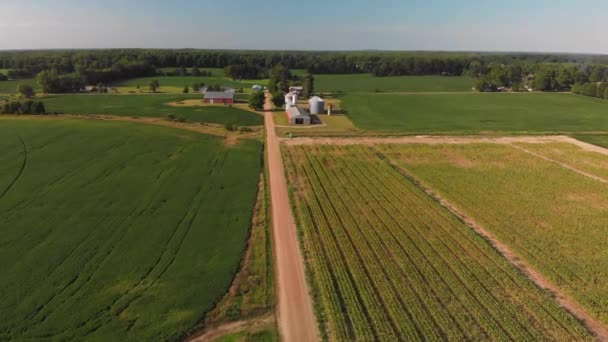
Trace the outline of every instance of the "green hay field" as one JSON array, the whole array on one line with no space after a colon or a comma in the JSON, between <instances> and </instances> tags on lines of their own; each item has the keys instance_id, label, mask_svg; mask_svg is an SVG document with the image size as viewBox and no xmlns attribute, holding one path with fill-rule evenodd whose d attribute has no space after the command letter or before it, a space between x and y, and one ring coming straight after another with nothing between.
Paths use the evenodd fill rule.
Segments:
<instances>
[{"instance_id":1,"label":"green hay field","mask_svg":"<svg viewBox=\"0 0 608 342\"><path fill-rule=\"evenodd\" d=\"M348 113L351 119L360 129L412 133L474 133L488 131L513 132L567 132L608 131L608 102L592 98L569 94L536 93L532 94L505 94L474 93L470 94L409 94L393 95L385 94L350 94L342 97L342 106Z\"/></svg>"},{"instance_id":2,"label":"green hay field","mask_svg":"<svg viewBox=\"0 0 608 342\"><path fill-rule=\"evenodd\" d=\"M263 117L255 113L233 107L226 106L180 107L169 106L168 103L179 101L184 99L201 98L201 95L159 95L63 95L51 96L44 99L47 112L56 112L68 114L91 115L108 115L142 117L165 117L170 114L194 122L202 122L222 124L232 123L242 126L263 125Z\"/></svg>"},{"instance_id":3,"label":"green hay field","mask_svg":"<svg viewBox=\"0 0 608 342\"><path fill-rule=\"evenodd\" d=\"M229 288L246 246L261 168L262 145L255 141L242 141L230 147L220 138L162 127L124 123L68 119L44 120L0 119L0 268L3 272L0 283L0 340L81 340L118 341L176 340L202 320Z\"/></svg>"},{"instance_id":4,"label":"green hay field","mask_svg":"<svg viewBox=\"0 0 608 342\"><path fill-rule=\"evenodd\" d=\"M406 76L384 77L375 77L369 74L347 74L345 75L314 75L315 79L315 90L318 92L345 93L362 92L472 92L473 82L470 78L464 77L430 76Z\"/></svg>"},{"instance_id":5,"label":"green hay field","mask_svg":"<svg viewBox=\"0 0 608 342\"><path fill-rule=\"evenodd\" d=\"M19 79L21 80L16 80L0 81L0 94L15 94L16 90L20 83L21 84L27 84L32 86L37 91L38 91L38 87L37 83L35 79Z\"/></svg>"},{"instance_id":6,"label":"green hay field","mask_svg":"<svg viewBox=\"0 0 608 342\"><path fill-rule=\"evenodd\" d=\"M255 84L266 85L268 80L233 80L222 75L223 71L220 73L213 72L213 77L187 76L160 76L137 78L114 84L113 87L120 93L127 93L131 92L140 93L150 93L149 85L152 80L158 80L160 84L159 93L182 93L185 86L189 87L192 92L191 86L195 83L199 83L203 82L207 85L218 85L237 89L242 88L244 92L251 92L251 87ZM137 86L141 87L138 90Z\"/></svg>"}]
</instances>

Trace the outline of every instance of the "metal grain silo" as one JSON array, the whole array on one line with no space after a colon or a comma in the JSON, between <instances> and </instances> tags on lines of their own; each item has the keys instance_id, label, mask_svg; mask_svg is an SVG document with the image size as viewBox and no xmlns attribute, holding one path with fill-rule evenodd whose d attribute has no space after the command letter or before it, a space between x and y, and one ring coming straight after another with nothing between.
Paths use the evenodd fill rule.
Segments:
<instances>
[{"instance_id":1,"label":"metal grain silo","mask_svg":"<svg viewBox=\"0 0 608 342\"><path fill-rule=\"evenodd\" d=\"M313 114L323 114L324 112L324 100L317 96L310 98L309 103L310 113Z\"/></svg>"}]
</instances>

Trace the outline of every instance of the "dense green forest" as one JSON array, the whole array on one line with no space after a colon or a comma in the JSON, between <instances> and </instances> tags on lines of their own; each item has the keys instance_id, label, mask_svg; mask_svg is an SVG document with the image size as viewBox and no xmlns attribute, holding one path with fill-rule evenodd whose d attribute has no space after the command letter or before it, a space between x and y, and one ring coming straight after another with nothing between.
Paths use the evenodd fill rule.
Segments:
<instances>
[{"instance_id":1,"label":"dense green forest","mask_svg":"<svg viewBox=\"0 0 608 342\"><path fill-rule=\"evenodd\" d=\"M608 77L608 55L528 53L427 52L351 51L345 52L291 51L179 50L121 49L109 50L59 50L37 51L10 51L0 52L0 69L8 70L7 76L11 79L28 78L38 75L38 82L44 92L68 92L80 90L85 85L93 85L138 77L152 76L161 73L160 68L175 68L184 72L188 68L224 68L226 75L235 79L259 79L268 77L272 68L280 64L289 69L304 69L313 74L342 74L367 73L378 77L412 75L467 75L478 79L477 90L482 91L497 91L506 88L516 91L526 88L543 91L569 91L573 86L593 82L605 82Z\"/></svg>"}]
</instances>

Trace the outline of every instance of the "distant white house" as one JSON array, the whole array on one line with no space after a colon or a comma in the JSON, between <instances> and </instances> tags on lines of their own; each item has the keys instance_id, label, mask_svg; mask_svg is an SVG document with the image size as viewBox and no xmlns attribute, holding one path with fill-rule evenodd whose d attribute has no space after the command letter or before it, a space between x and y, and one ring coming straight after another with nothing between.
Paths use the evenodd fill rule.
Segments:
<instances>
[{"instance_id":1,"label":"distant white house","mask_svg":"<svg viewBox=\"0 0 608 342\"><path fill-rule=\"evenodd\" d=\"M252 88L253 91L262 91L263 89L264 88L260 85L253 85Z\"/></svg>"}]
</instances>

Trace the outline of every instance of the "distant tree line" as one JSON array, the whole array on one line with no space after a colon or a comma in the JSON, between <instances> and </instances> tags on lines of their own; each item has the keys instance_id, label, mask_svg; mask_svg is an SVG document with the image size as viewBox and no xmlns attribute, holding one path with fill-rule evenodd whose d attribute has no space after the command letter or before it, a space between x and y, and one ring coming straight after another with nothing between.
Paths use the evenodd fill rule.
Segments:
<instances>
[{"instance_id":1,"label":"distant tree line","mask_svg":"<svg viewBox=\"0 0 608 342\"><path fill-rule=\"evenodd\" d=\"M224 68L224 72L227 77L238 80L245 79L262 79L266 78L268 74L265 68L252 64L236 64L232 65L229 65Z\"/></svg>"},{"instance_id":2,"label":"distant tree line","mask_svg":"<svg viewBox=\"0 0 608 342\"><path fill-rule=\"evenodd\" d=\"M582 84L577 84L573 85L572 90L573 93L608 100L608 82L589 82Z\"/></svg>"},{"instance_id":3,"label":"distant tree line","mask_svg":"<svg viewBox=\"0 0 608 342\"><path fill-rule=\"evenodd\" d=\"M336 52L294 51L284 52L270 51L180 50L115 49L111 50L24 51L10 51L0 52L0 68L10 69L9 78L25 78L46 71L54 70L51 88L57 92L73 91L83 84L107 83L130 78L168 74L181 75L205 76L209 73L198 68L223 68L226 75L235 79L258 79L272 76L272 70L279 65L289 70L300 69L316 74L370 73L379 77L409 75L467 75L477 79L477 88L482 91L497 91L500 87L518 91L526 87L542 91L568 91L576 84L605 81L608 56L573 54L422 52L387 52L365 51ZM288 83L283 80L281 87L284 91ZM176 68L172 71L163 71L159 68Z\"/></svg>"},{"instance_id":4,"label":"distant tree line","mask_svg":"<svg viewBox=\"0 0 608 342\"><path fill-rule=\"evenodd\" d=\"M538 91L569 91L574 89L575 85L580 85L588 83L608 82L608 66L600 64L549 63L524 63L506 64L492 63L488 65L484 65L475 60L470 65L465 72L465 75L477 78L476 87L478 91L497 91L507 88L514 91L522 91L525 87Z\"/></svg>"}]
</instances>

